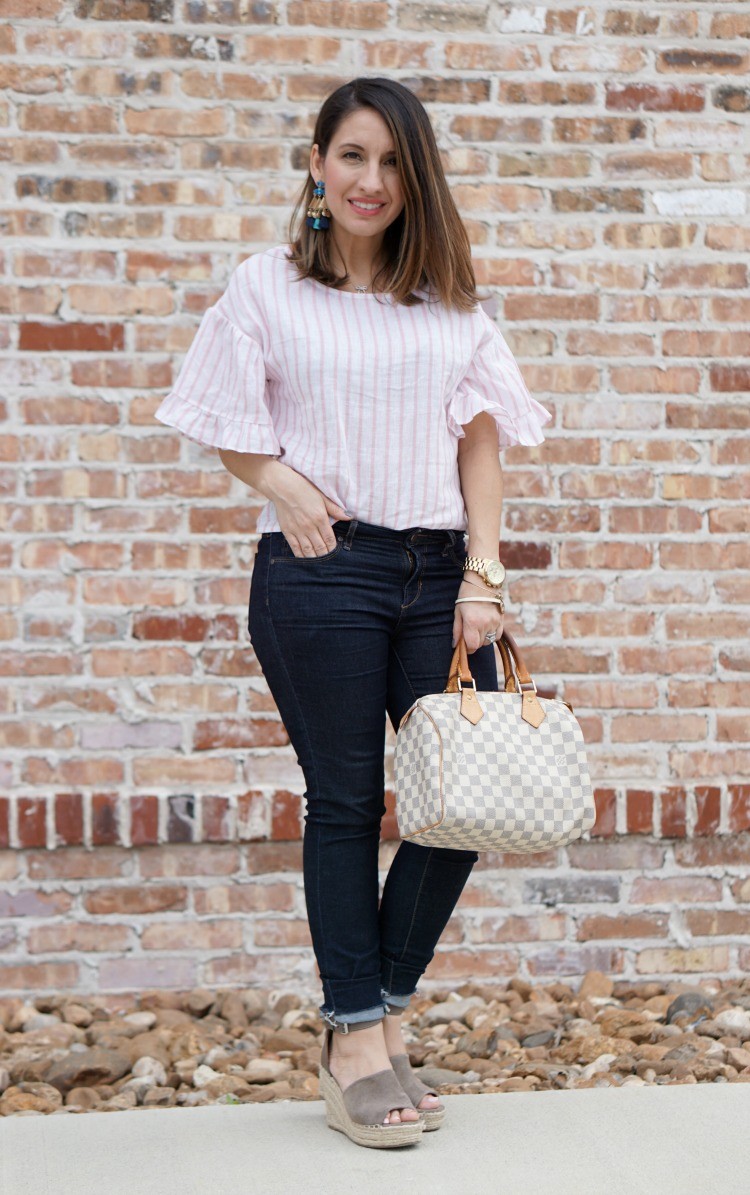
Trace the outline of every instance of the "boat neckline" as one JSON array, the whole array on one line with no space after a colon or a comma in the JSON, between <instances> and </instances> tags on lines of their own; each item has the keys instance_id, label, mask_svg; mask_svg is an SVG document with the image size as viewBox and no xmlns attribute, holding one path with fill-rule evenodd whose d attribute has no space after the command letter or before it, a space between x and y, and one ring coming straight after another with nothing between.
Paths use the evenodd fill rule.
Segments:
<instances>
[{"instance_id":1,"label":"boat neckline","mask_svg":"<svg viewBox=\"0 0 750 1195\"><path fill-rule=\"evenodd\" d=\"M314 285L331 293L356 299L361 298L383 298L393 303L393 292L373 292L367 291L363 292L353 291L348 291L330 286L312 277L309 277L303 280L313 283ZM283 250L283 255L288 265L292 266L288 256L289 245L282 243L276 247Z\"/></svg>"},{"instance_id":2,"label":"boat neckline","mask_svg":"<svg viewBox=\"0 0 750 1195\"><path fill-rule=\"evenodd\" d=\"M325 284L314 278L309 278L305 280L312 282L314 285L334 294L346 296L348 298L383 298L392 301L393 292L348 291Z\"/></svg>"}]
</instances>

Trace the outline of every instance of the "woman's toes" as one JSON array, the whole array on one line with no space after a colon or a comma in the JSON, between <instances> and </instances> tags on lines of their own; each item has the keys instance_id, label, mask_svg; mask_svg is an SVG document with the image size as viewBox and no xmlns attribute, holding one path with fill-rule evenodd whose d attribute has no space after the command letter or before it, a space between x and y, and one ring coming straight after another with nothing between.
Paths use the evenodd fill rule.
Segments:
<instances>
[{"instance_id":1,"label":"woman's toes","mask_svg":"<svg viewBox=\"0 0 750 1195\"><path fill-rule=\"evenodd\" d=\"M412 1122L418 1119L418 1113L413 1109L404 1109L402 1110L392 1110L388 1115L384 1123L403 1123Z\"/></svg>"},{"instance_id":2,"label":"woman's toes","mask_svg":"<svg viewBox=\"0 0 750 1195\"><path fill-rule=\"evenodd\" d=\"M421 1110L430 1110L437 1106L440 1102L438 1097L430 1094L423 1097L418 1106Z\"/></svg>"}]
</instances>

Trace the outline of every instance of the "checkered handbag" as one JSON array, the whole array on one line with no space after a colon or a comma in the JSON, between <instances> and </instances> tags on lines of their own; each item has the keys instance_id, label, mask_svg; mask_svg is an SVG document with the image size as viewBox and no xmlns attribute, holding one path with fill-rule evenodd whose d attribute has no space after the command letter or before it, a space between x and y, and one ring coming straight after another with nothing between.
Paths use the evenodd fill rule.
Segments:
<instances>
[{"instance_id":1,"label":"checkered handbag","mask_svg":"<svg viewBox=\"0 0 750 1195\"><path fill-rule=\"evenodd\" d=\"M496 642L504 666L505 688L498 691L478 691L470 671L465 641L461 635L455 650L445 691L418 698L401 718L394 748L396 815L400 838L420 844L472 850L532 853L559 846L578 838L595 824L595 807L582 731L570 705L562 700L539 696L513 637L505 630ZM510 661L516 665L518 685Z\"/></svg>"}]
</instances>

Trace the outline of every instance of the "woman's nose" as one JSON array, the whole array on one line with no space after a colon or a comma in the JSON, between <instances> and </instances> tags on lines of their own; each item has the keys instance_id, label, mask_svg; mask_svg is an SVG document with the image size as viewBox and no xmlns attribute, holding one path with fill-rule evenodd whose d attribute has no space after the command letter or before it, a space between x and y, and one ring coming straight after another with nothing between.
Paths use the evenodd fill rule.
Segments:
<instances>
[{"instance_id":1,"label":"woman's nose","mask_svg":"<svg viewBox=\"0 0 750 1195\"><path fill-rule=\"evenodd\" d=\"M379 167L367 170L362 180L362 184L367 190L373 194L379 194L383 189L383 182Z\"/></svg>"}]
</instances>

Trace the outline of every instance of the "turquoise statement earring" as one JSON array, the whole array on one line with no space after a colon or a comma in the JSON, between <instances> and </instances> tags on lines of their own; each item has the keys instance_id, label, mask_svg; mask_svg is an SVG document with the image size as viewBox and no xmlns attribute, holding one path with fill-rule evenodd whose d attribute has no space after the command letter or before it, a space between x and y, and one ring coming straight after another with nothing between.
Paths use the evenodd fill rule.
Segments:
<instances>
[{"instance_id":1,"label":"turquoise statement earring","mask_svg":"<svg viewBox=\"0 0 750 1195\"><path fill-rule=\"evenodd\" d=\"M307 213L307 218L306 223L308 227L315 229L325 229L329 227L329 219L331 213L326 204L325 198L324 181L319 179L315 188Z\"/></svg>"}]
</instances>

